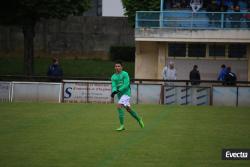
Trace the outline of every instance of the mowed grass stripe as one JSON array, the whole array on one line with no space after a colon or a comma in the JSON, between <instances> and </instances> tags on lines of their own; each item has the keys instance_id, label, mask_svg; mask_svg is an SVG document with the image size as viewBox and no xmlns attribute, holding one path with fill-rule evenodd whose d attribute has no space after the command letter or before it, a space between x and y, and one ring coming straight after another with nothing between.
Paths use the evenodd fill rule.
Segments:
<instances>
[{"instance_id":1,"label":"mowed grass stripe","mask_svg":"<svg viewBox=\"0 0 250 167\"><path fill-rule=\"evenodd\" d=\"M229 166L250 166L250 161L222 161L220 156L222 148L250 148L250 120L250 108L214 107L171 106L157 105L135 105L134 107L143 118L145 122L145 129L141 129L134 119L127 112L125 117L126 131L120 133L113 130L119 125L115 105L111 104L106 105L100 104L62 104L40 103L0 103L0 166L12 167L25 167L30 166L34 167L55 166L79 166L96 167L103 166L116 167L139 166L170 167L183 166L187 167L202 166L224 167Z\"/></svg>"}]
</instances>

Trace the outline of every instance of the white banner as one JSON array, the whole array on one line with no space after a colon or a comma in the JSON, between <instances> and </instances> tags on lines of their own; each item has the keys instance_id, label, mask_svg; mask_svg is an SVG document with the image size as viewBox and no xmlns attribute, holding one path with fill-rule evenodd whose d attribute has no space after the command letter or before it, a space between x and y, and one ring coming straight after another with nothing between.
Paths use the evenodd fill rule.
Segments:
<instances>
[{"instance_id":1,"label":"white banner","mask_svg":"<svg viewBox=\"0 0 250 167\"><path fill-rule=\"evenodd\" d=\"M13 86L12 99L12 101L21 101L19 102L26 101L45 102L61 102L61 100L62 84L60 83L40 82L12 82Z\"/></svg>"},{"instance_id":2,"label":"white banner","mask_svg":"<svg viewBox=\"0 0 250 167\"><path fill-rule=\"evenodd\" d=\"M237 87L213 87L213 105L216 106L236 106L237 98Z\"/></svg>"},{"instance_id":3,"label":"white banner","mask_svg":"<svg viewBox=\"0 0 250 167\"><path fill-rule=\"evenodd\" d=\"M4 102L9 101L10 101L11 89L11 82L0 82L0 101Z\"/></svg>"},{"instance_id":4,"label":"white banner","mask_svg":"<svg viewBox=\"0 0 250 167\"><path fill-rule=\"evenodd\" d=\"M238 87L238 106L250 106L250 87Z\"/></svg>"},{"instance_id":5,"label":"white banner","mask_svg":"<svg viewBox=\"0 0 250 167\"><path fill-rule=\"evenodd\" d=\"M142 85L138 85L138 103L140 104L144 103L142 104L160 104L161 102L161 85L156 85L144 84L146 85L140 84Z\"/></svg>"},{"instance_id":6,"label":"white banner","mask_svg":"<svg viewBox=\"0 0 250 167\"><path fill-rule=\"evenodd\" d=\"M111 96L110 98L111 90L111 84L107 83L84 83L78 82L76 83L65 83L64 86L64 102L73 103L87 102L106 103L110 103L111 101Z\"/></svg>"},{"instance_id":7,"label":"white banner","mask_svg":"<svg viewBox=\"0 0 250 167\"><path fill-rule=\"evenodd\" d=\"M172 86L165 86L164 89L164 104L170 104L189 105L209 105L210 89L211 88L199 87L186 87L176 86L178 87Z\"/></svg>"}]
</instances>

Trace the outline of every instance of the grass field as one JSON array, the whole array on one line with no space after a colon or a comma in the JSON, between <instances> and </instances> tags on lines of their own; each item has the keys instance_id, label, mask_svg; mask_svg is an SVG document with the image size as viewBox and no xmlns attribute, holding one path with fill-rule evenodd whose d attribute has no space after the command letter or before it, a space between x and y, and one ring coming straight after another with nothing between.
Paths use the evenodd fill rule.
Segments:
<instances>
[{"instance_id":1,"label":"grass field","mask_svg":"<svg viewBox=\"0 0 250 167\"><path fill-rule=\"evenodd\" d=\"M122 132L113 131L118 125L117 113L113 104L62 104L40 103L0 103L0 166L3 167L233 167L231 166L241 167L250 166L250 161L225 161L221 160L221 152L222 148L250 148L250 108L210 107L175 106L153 105L135 105L134 107L143 118L145 123L145 128L141 129L137 123L126 112L125 122L126 126L126 130Z\"/></svg>"},{"instance_id":2,"label":"grass field","mask_svg":"<svg viewBox=\"0 0 250 167\"><path fill-rule=\"evenodd\" d=\"M93 77L106 78L110 78L111 76L114 72L114 62L105 60L90 60L66 58L61 58L60 60L60 64L63 70L65 78L66 77ZM22 57L0 57L0 75L22 75L23 73L23 61ZM49 58L35 58L34 67L34 75L46 76L48 68L51 63L51 59ZM134 78L134 63L132 62L125 62L124 65L125 65L124 69L129 73L130 77Z\"/></svg>"}]
</instances>

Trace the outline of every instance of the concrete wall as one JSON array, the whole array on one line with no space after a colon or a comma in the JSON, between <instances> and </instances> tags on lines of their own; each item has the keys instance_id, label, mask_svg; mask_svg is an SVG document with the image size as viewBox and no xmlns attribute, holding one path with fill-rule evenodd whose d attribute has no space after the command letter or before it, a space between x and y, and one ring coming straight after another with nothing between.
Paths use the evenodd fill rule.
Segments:
<instances>
[{"instance_id":1,"label":"concrete wall","mask_svg":"<svg viewBox=\"0 0 250 167\"><path fill-rule=\"evenodd\" d=\"M41 21L36 27L35 48L35 56L56 54L61 55L78 57L99 58L107 59L110 46L114 45L123 46L134 46L134 29L128 25L127 18L119 17L88 17L80 16L78 17L70 17L66 20L62 21L58 20ZM0 53L3 52L7 53L14 52L22 55L23 45L23 37L22 30L17 27L0 27Z\"/></svg>"},{"instance_id":2,"label":"concrete wall","mask_svg":"<svg viewBox=\"0 0 250 167\"><path fill-rule=\"evenodd\" d=\"M167 42L151 42L153 41L146 42L136 41L136 51L135 78L159 79L162 79L162 69L170 60L174 61L177 72L177 79L189 79L189 73L192 69L194 64L198 65L202 80L216 80L220 69L221 64L225 64L232 67L232 71L236 73L238 80L245 80L243 81L249 80L250 74L249 70L250 68L250 59L249 61L250 53L250 44L248 47L247 58L239 59L221 58L217 59L207 58L175 58L168 57L168 51Z\"/></svg>"},{"instance_id":3,"label":"concrete wall","mask_svg":"<svg viewBox=\"0 0 250 167\"><path fill-rule=\"evenodd\" d=\"M239 30L197 30L193 29L189 30L177 29L147 29L143 28L139 29L139 28L135 30L135 37L136 41L163 41L184 42L220 42L227 43L231 42L236 43L250 43L250 30L245 29Z\"/></svg>"}]
</instances>

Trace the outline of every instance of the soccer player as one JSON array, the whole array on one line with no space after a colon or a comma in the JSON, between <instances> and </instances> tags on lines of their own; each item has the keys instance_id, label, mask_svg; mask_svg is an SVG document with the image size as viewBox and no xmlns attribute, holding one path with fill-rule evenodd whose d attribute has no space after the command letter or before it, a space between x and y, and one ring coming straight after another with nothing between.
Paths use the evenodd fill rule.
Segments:
<instances>
[{"instance_id":1,"label":"soccer player","mask_svg":"<svg viewBox=\"0 0 250 167\"><path fill-rule=\"evenodd\" d=\"M130 85L130 80L129 76L127 72L122 70L123 69L122 64L123 63L119 61L115 63L115 72L112 76L111 78L112 84L112 92L111 96L113 99L115 95L117 95L119 100L117 106L117 110L119 115L120 127L115 130L120 131L125 130L124 123L124 112L122 108L125 108L130 115L134 118L135 118L141 127L142 128L144 128L144 124L142 120L138 115L135 110L132 109L130 105L130 98L131 94Z\"/></svg>"}]
</instances>

